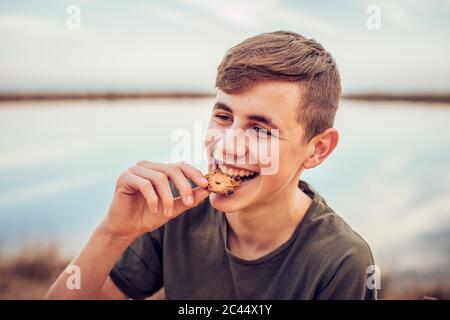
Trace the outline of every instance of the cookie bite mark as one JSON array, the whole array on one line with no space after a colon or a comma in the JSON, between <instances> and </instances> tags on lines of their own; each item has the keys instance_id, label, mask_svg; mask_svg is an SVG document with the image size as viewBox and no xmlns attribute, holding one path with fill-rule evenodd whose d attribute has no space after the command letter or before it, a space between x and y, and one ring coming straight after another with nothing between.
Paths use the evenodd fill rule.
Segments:
<instances>
[{"instance_id":1,"label":"cookie bite mark","mask_svg":"<svg viewBox=\"0 0 450 320\"><path fill-rule=\"evenodd\" d=\"M229 195L233 194L240 184L241 180L239 176L231 177L224 173L218 169L214 169L207 174L206 177L208 180L208 190L215 193L222 195Z\"/></svg>"}]
</instances>

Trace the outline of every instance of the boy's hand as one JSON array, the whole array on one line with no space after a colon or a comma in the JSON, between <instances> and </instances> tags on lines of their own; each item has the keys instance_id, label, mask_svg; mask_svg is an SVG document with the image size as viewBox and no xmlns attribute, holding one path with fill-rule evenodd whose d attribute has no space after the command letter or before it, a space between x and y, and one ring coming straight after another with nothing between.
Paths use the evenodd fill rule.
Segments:
<instances>
[{"instance_id":1,"label":"boy's hand","mask_svg":"<svg viewBox=\"0 0 450 320\"><path fill-rule=\"evenodd\" d=\"M171 219L179 215L188 209L196 206L209 195L209 191L205 188L208 183L201 171L185 163L167 164L155 163L143 160L131 167L120 175L117 182L113 199L107 216L102 224L111 235L116 237L133 239L143 233L153 231ZM170 179L180 192L180 197L174 199L169 184ZM187 178L191 179L198 187L193 190Z\"/></svg>"}]
</instances>

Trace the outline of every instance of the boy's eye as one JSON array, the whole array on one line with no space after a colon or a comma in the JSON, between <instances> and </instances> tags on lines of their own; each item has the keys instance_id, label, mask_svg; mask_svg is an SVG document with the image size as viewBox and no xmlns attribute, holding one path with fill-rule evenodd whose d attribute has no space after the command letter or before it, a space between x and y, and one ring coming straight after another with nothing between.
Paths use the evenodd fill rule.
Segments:
<instances>
[{"instance_id":1,"label":"boy's eye","mask_svg":"<svg viewBox=\"0 0 450 320\"><path fill-rule=\"evenodd\" d=\"M225 121L230 121L231 119L231 117L227 115L223 114L217 114L214 116L220 120Z\"/></svg>"},{"instance_id":2,"label":"boy's eye","mask_svg":"<svg viewBox=\"0 0 450 320\"><path fill-rule=\"evenodd\" d=\"M271 132L264 128L256 126L252 127L253 131L254 130L259 138L265 138L271 136Z\"/></svg>"}]
</instances>

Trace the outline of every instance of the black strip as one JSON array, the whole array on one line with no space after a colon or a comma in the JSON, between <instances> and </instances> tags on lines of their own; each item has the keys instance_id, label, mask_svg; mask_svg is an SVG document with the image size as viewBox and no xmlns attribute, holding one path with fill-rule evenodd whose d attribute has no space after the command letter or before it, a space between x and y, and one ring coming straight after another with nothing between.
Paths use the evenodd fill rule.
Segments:
<instances>
[{"instance_id":1,"label":"black strip","mask_svg":"<svg viewBox=\"0 0 450 320\"><path fill-rule=\"evenodd\" d=\"M322 316L328 316L335 319L340 315L346 317L353 314L360 318L364 318L368 316L384 319L396 312L401 311L401 319L411 316L427 319L434 319L433 315L445 315L450 305L449 301L433 301L429 300L413 301L283 301L198 301L149 301L145 300L137 301L127 301L0 301L0 307L5 315L9 312L16 318L29 312L36 318L41 314L48 318L52 316L59 319L69 316L74 317L91 318L96 315L103 319L110 314L116 317L127 319L144 316L149 319L158 319L163 318L174 319L301 319L316 318ZM261 306L272 305L269 314L224 314L225 309L229 311L231 306L235 306L231 310L236 313L238 306ZM208 318L204 315L180 314L181 310L186 311L186 307L207 307L213 310Z\"/></svg>"}]
</instances>

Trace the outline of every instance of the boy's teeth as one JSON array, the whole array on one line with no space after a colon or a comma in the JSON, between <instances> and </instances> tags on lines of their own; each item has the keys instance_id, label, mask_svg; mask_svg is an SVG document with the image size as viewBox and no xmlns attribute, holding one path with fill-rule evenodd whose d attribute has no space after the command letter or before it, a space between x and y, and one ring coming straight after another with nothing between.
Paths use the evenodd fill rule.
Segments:
<instances>
[{"instance_id":1,"label":"boy's teeth","mask_svg":"<svg viewBox=\"0 0 450 320\"><path fill-rule=\"evenodd\" d=\"M243 176L249 177L247 176L252 176L256 173L247 170L243 170L235 169L228 167L222 164L219 164L218 166L219 168L223 173L233 177L236 176L245 177Z\"/></svg>"}]
</instances>

